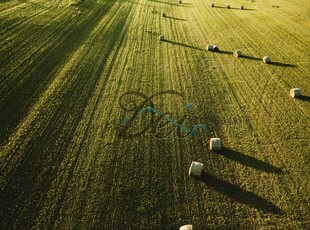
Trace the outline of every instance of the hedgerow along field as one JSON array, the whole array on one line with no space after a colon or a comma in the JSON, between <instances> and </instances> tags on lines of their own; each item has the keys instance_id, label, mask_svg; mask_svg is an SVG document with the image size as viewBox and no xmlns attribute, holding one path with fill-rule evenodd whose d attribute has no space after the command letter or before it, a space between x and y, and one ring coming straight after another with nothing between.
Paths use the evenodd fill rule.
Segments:
<instances>
[{"instance_id":1,"label":"hedgerow along field","mask_svg":"<svg viewBox=\"0 0 310 230\"><path fill-rule=\"evenodd\" d=\"M310 95L310 18L308 1L280 0L228 1L186 0L181 3L173 0L86 0L82 1L0 0L0 229L176 229L185 224L193 224L195 229L310 229L310 137L309 133ZM199 161L206 167L203 179L197 179L187 176L191 161ZM188 134L174 123L190 128L198 124L207 124L208 130L196 136ZM210 137L221 137L224 148L218 152L208 150ZM150 112L136 114L144 106L151 106L170 119ZM289 97L289 89L299 87L303 95L300 99ZM216 44L221 52L205 51L206 44ZM243 52L244 58L234 58L231 53L239 48ZM269 56L273 62L267 65L262 62L262 56ZM158 39L160 34L165 35L165 42ZM133 120L123 120L134 115ZM228 3L232 9L225 9ZM246 10L239 10L242 4ZM162 18L162 12L168 15Z\"/></svg>"}]
</instances>

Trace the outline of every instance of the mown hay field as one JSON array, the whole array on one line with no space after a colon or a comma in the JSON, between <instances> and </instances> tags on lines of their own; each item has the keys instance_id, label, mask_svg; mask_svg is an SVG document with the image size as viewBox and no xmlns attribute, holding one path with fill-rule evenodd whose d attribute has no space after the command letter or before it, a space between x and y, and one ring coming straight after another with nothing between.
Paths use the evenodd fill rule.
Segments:
<instances>
[{"instance_id":1,"label":"mown hay field","mask_svg":"<svg viewBox=\"0 0 310 230\"><path fill-rule=\"evenodd\" d=\"M177 0L56 0L52 1L34 0L0 0L0 229L176 229L185 224L193 224L195 229L310 229L310 223L310 31L310 6L307 0L213 0L184 0L181 5ZM206 170L200 179L188 177L188 169L192 161L202 162ZM223 145L220 151L209 151L209 139L213 137L220 137ZM291 88L301 88L301 98L289 97ZM220 47L218 52L206 51L207 43ZM263 56L270 56L271 64L262 63ZM243 57L232 57L235 50L242 51ZM164 35L165 41L159 41L159 35Z\"/></svg>"}]
</instances>

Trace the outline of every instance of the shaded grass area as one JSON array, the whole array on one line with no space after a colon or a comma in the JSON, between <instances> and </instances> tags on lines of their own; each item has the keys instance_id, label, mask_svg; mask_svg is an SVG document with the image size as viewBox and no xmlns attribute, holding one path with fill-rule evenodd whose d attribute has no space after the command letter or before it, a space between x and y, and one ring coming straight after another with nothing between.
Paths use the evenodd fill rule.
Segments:
<instances>
[{"instance_id":1,"label":"shaded grass area","mask_svg":"<svg viewBox=\"0 0 310 230\"><path fill-rule=\"evenodd\" d=\"M183 3L182 1L182 4L177 3L173 3L166 1L152 0L147 0L149 1L162 4L173 6L184 6L186 7L191 6L191 3Z\"/></svg>"},{"instance_id":2,"label":"shaded grass area","mask_svg":"<svg viewBox=\"0 0 310 230\"><path fill-rule=\"evenodd\" d=\"M283 210L282 210L274 204L266 199L259 196L249 191L247 191L235 185L225 181L215 176L205 172L203 172L200 180L206 184L207 186L211 187L218 192L223 194L228 197L236 201L247 205L251 207L253 207L259 210L267 213L271 213L275 214L282 215L284 214Z\"/></svg>"},{"instance_id":3,"label":"shaded grass area","mask_svg":"<svg viewBox=\"0 0 310 230\"><path fill-rule=\"evenodd\" d=\"M116 34L124 36L125 31L124 27L126 20L126 14L124 14L120 20L110 29L110 33L105 36L108 43L103 43L103 47L100 64L95 68L88 70L91 72L81 72L77 78L62 92L62 100L59 105L53 108L57 112L50 118L50 122L45 125L44 132L40 134L40 137L35 139L26 146L27 150L22 153L22 160L17 168L7 176L10 178L5 187L1 188L0 202L2 207L0 213L3 228L9 229L13 226L21 226L24 228L32 228L35 224L35 218L43 207L42 205L45 199L51 183L56 177L58 168L65 157L68 148L74 135L77 126L81 120L85 109L88 105L93 91L97 84L108 59L115 47L120 45L123 41L120 36L118 40L112 39ZM63 185L63 194L59 197L52 215L47 226L53 227L57 218L59 217L60 207L66 194L66 188L72 179L68 178L67 185ZM68 173L72 177L79 154L77 153L76 157ZM97 15L99 21L103 17L106 12L102 10L100 15ZM9 171L10 163L6 168L1 170ZM58 144L51 148L55 140ZM73 119L66 119L72 115ZM71 127L68 129L63 127Z\"/></svg>"},{"instance_id":4,"label":"shaded grass area","mask_svg":"<svg viewBox=\"0 0 310 230\"><path fill-rule=\"evenodd\" d=\"M279 168L272 165L268 163L257 159L253 157L249 156L237 151L231 150L233 149L224 148L216 153L219 154L229 159L237 162L244 165L255 169L258 170L270 173L281 174L282 172L283 171Z\"/></svg>"},{"instance_id":5,"label":"shaded grass area","mask_svg":"<svg viewBox=\"0 0 310 230\"><path fill-rule=\"evenodd\" d=\"M65 63L73 52L83 43L85 39L91 32L98 22L106 12L108 12L115 2L110 2L107 4L97 8L94 12L89 15L79 24L64 33L65 38L60 42L55 40L52 49L47 49L34 60L16 77L14 74L3 77L10 78L14 78L0 90L0 94L2 97L0 104L1 109L0 118L1 127L0 138L0 143L5 142L10 134L11 134L22 118L27 113L29 108L35 103L41 94L49 84L56 72L58 71L57 66ZM66 53L66 55L61 55L62 53Z\"/></svg>"},{"instance_id":6,"label":"shaded grass area","mask_svg":"<svg viewBox=\"0 0 310 230\"><path fill-rule=\"evenodd\" d=\"M175 45L176 45L187 48L198 50L204 51L204 49L197 47L191 45L185 44L181 42L174 41L165 39L164 42L169 43Z\"/></svg>"}]
</instances>

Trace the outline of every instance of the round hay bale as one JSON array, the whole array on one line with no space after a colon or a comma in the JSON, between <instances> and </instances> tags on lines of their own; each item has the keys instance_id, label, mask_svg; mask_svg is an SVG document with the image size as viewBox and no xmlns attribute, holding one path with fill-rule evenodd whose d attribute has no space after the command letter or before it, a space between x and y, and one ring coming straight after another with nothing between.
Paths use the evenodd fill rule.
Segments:
<instances>
[{"instance_id":1,"label":"round hay bale","mask_svg":"<svg viewBox=\"0 0 310 230\"><path fill-rule=\"evenodd\" d=\"M208 51L212 51L213 49L213 44L208 44L206 48Z\"/></svg>"},{"instance_id":2,"label":"round hay bale","mask_svg":"<svg viewBox=\"0 0 310 230\"><path fill-rule=\"evenodd\" d=\"M269 56L265 56L264 58L263 56L263 63L267 64L271 63L271 58L270 60Z\"/></svg>"},{"instance_id":3,"label":"round hay bale","mask_svg":"<svg viewBox=\"0 0 310 230\"><path fill-rule=\"evenodd\" d=\"M212 51L215 52L219 52L219 47L218 47L215 45L213 45Z\"/></svg>"},{"instance_id":4,"label":"round hay bale","mask_svg":"<svg viewBox=\"0 0 310 230\"><path fill-rule=\"evenodd\" d=\"M159 37L159 41L164 41L165 39L164 40L164 35L160 35Z\"/></svg>"},{"instance_id":5,"label":"round hay bale","mask_svg":"<svg viewBox=\"0 0 310 230\"><path fill-rule=\"evenodd\" d=\"M240 9L243 10L245 9L244 6L240 6Z\"/></svg>"},{"instance_id":6,"label":"round hay bale","mask_svg":"<svg viewBox=\"0 0 310 230\"><path fill-rule=\"evenodd\" d=\"M180 0L179 3L180 4L182 4L182 1Z\"/></svg>"},{"instance_id":7,"label":"round hay bale","mask_svg":"<svg viewBox=\"0 0 310 230\"><path fill-rule=\"evenodd\" d=\"M166 17L166 12L163 12L162 15L162 17Z\"/></svg>"},{"instance_id":8,"label":"round hay bale","mask_svg":"<svg viewBox=\"0 0 310 230\"><path fill-rule=\"evenodd\" d=\"M236 59L237 58L242 56L242 52L240 50L235 50L237 51L234 51L233 55Z\"/></svg>"},{"instance_id":9,"label":"round hay bale","mask_svg":"<svg viewBox=\"0 0 310 230\"><path fill-rule=\"evenodd\" d=\"M301 95L301 89L299 88L294 88L290 90L290 93L291 97L296 98L300 97Z\"/></svg>"},{"instance_id":10,"label":"round hay bale","mask_svg":"<svg viewBox=\"0 0 310 230\"><path fill-rule=\"evenodd\" d=\"M180 227L179 230L193 230L193 225L184 225Z\"/></svg>"},{"instance_id":11,"label":"round hay bale","mask_svg":"<svg viewBox=\"0 0 310 230\"><path fill-rule=\"evenodd\" d=\"M230 9L230 5L227 5L226 8L229 9Z\"/></svg>"},{"instance_id":12,"label":"round hay bale","mask_svg":"<svg viewBox=\"0 0 310 230\"><path fill-rule=\"evenodd\" d=\"M212 3L210 6L213 7L216 5Z\"/></svg>"},{"instance_id":13,"label":"round hay bale","mask_svg":"<svg viewBox=\"0 0 310 230\"><path fill-rule=\"evenodd\" d=\"M199 162L195 162L193 161L190 166L189 170L188 174L189 172L189 176L191 176L200 177L202 172L203 172L204 168L204 165L203 164Z\"/></svg>"},{"instance_id":14,"label":"round hay bale","mask_svg":"<svg viewBox=\"0 0 310 230\"><path fill-rule=\"evenodd\" d=\"M220 150L222 146L221 141L221 139L219 138L211 138L210 141L210 150Z\"/></svg>"}]
</instances>

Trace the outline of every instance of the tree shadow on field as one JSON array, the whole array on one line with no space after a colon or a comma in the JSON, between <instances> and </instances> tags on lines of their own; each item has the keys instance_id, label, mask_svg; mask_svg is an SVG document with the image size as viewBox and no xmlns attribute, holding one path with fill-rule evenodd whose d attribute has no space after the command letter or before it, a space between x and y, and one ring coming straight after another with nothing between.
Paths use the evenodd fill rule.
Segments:
<instances>
[{"instance_id":1,"label":"tree shadow on field","mask_svg":"<svg viewBox=\"0 0 310 230\"><path fill-rule=\"evenodd\" d=\"M244 154L240 152L235 151L227 148L222 148L222 150L218 151L217 150L217 154L221 155L227 158L240 163L246 166L262 171L270 173L281 174L282 172L282 170L281 169L270 164L266 162L262 161L250 156Z\"/></svg>"},{"instance_id":2,"label":"tree shadow on field","mask_svg":"<svg viewBox=\"0 0 310 230\"><path fill-rule=\"evenodd\" d=\"M179 18L168 16L166 16L166 18L180 21L188 21L185 19Z\"/></svg>"},{"instance_id":3,"label":"tree shadow on field","mask_svg":"<svg viewBox=\"0 0 310 230\"><path fill-rule=\"evenodd\" d=\"M202 178L195 178L200 181L201 181L218 192L240 203L242 203L262 211L266 213L278 214L280 215L284 214L283 210L282 210L274 204L266 199L259 196L249 191L247 191L235 185L225 181L215 176L205 172L202 172L201 177Z\"/></svg>"},{"instance_id":4,"label":"tree shadow on field","mask_svg":"<svg viewBox=\"0 0 310 230\"><path fill-rule=\"evenodd\" d=\"M177 45L188 48L199 50L203 51L204 49L197 47L193 46L178 42L169 40L165 40L163 41L171 44L176 45Z\"/></svg>"}]
</instances>

